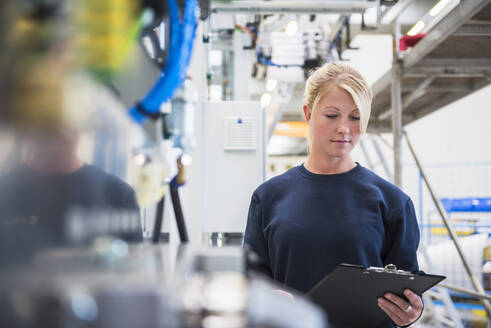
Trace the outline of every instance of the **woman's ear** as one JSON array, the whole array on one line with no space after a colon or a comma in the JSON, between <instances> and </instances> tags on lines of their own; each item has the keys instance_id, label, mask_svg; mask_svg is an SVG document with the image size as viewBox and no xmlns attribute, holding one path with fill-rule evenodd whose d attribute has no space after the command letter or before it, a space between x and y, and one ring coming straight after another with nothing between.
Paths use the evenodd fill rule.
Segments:
<instances>
[{"instance_id":1,"label":"woman's ear","mask_svg":"<svg viewBox=\"0 0 491 328\"><path fill-rule=\"evenodd\" d=\"M310 123L311 115L312 112L311 111L309 107L305 104L304 103L303 108L305 120L308 122L306 123Z\"/></svg>"}]
</instances>

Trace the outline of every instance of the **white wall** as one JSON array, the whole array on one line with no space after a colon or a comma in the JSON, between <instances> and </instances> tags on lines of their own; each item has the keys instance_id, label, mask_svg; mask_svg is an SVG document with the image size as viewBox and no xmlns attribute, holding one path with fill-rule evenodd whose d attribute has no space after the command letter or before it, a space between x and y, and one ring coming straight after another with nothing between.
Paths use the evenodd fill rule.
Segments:
<instances>
[{"instance_id":1,"label":"white wall","mask_svg":"<svg viewBox=\"0 0 491 328\"><path fill-rule=\"evenodd\" d=\"M413 143L421 149L422 154L428 163L438 163L444 161L456 162L467 161L473 162L476 161L491 160L491 86L488 86L437 111L418 121L408 126L407 131L412 137Z\"/></svg>"}]
</instances>

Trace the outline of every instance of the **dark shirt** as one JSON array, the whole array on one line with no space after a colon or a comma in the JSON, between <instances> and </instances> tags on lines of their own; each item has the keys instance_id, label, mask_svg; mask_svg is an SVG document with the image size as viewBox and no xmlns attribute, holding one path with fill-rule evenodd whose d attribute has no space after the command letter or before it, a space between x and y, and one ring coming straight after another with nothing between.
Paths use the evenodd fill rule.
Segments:
<instances>
[{"instance_id":1,"label":"dark shirt","mask_svg":"<svg viewBox=\"0 0 491 328\"><path fill-rule=\"evenodd\" d=\"M21 167L0 178L0 243L1 251L4 255L12 252L22 256L28 256L34 251L54 247L58 247L87 241L91 233L95 235L104 233L105 227L100 226L98 231L89 231L95 230L94 221L102 221L108 218L118 220L118 215L129 219L134 226L138 222L138 227L124 231L118 236L128 241L138 241L142 240L141 227L139 220L139 212L133 189L120 179L105 172L92 165L84 165L81 169L69 174L43 174L33 171L26 167ZM69 229L69 224L73 224L73 220L84 219L83 225L79 224L80 229ZM74 237L73 232L80 233Z\"/></svg>"},{"instance_id":2,"label":"dark shirt","mask_svg":"<svg viewBox=\"0 0 491 328\"><path fill-rule=\"evenodd\" d=\"M307 292L328 273L341 263L382 267L388 264L394 264L400 269L414 272L418 271L416 252L419 241L419 230L412 202L408 196L395 186L381 178L359 164L347 173L328 175L313 174L300 165L279 176L273 178L259 186L252 195L244 241L259 257L261 270L280 283L303 293Z\"/></svg>"}]
</instances>

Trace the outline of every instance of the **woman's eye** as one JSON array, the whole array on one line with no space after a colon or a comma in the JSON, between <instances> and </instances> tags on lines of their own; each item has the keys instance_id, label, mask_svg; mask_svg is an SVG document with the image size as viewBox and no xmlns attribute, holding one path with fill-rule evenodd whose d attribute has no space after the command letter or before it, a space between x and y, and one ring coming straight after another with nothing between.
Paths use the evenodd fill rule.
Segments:
<instances>
[{"instance_id":1,"label":"woman's eye","mask_svg":"<svg viewBox=\"0 0 491 328\"><path fill-rule=\"evenodd\" d=\"M336 114L332 115L325 114L327 115L324 115L328 118L332 118L330 119L335 118L338 116Z\"/></svg>"},{"instance_id":2,"label":"woman's eye","mask_svg":"<svg viewBox=\"0 0 491 328\"><path fill-rule=\"evenodd\" d=\"M358 116L350 116L350 119L355 120L360 120L360 117Z\"/></svg>"}]
</instances>

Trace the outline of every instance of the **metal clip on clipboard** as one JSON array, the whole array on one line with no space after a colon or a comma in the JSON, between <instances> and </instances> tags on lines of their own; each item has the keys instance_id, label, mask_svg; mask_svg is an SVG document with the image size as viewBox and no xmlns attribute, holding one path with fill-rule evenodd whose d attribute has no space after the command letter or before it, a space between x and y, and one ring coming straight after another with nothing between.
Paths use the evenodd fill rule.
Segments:
<instances>
[{"instance_id":1,"label":"metal clip on clipboard","mask_svg":"<svg viewBox=\"0 0 491 328\"><path fill-rule=\"evenodd\" d=\"M415 278L414 274L408 271L400 270L397 269L396 265L392 264L388 264L384 267L374 267L372 266L365 269L364 274L370 274L371 272L380 273L387 273L401 275L408 276L410 280L416 279Z\"/></svg>"}]
</instances>

